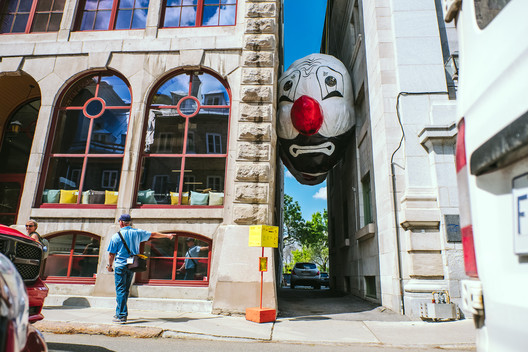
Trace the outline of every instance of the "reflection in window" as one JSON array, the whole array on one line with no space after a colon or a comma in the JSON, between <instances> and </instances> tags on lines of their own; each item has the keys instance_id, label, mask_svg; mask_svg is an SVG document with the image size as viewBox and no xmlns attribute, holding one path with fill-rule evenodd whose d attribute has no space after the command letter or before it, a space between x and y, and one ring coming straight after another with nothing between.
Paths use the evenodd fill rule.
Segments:
<instances>
[{"instance_id":1,"label":"reflection in window","mask_svg":"<svg viewBox=\"0 0 528 352\"><path fill-rule=\"evenodd\" d=\"M137 201L138 205L154 204L177 205L222 205L224 187L220 180L224 179L227 156L227 140L230 106L229 94L223 83L208 73L194 72L192 73L183 73L170 77L159 86L151 100L145 134L145 143L141 160L141 174ZM214 187L209 187L213 181Z\"/></svg>"},{"instance_id":2,"label":"reflection in window","mask_svg":"<svg viewBox=\"0 0 528 352\"><path fill-rule=\"evenodd\" d=\"M82 282L91 283L95 282L99 257L100 245L100 238L94 235L85 233L65 233L46 238L49 240L49 254L46 262L45 273L46 281L50 282L57 281L68 281L74 278L78 280L81 278Z\"/></svg>"},{"instance_id":3,"label":"reflection in window","mask_svg":"<svg viewBox=\"0 0 528 352\"><path fill-rule=\"evenodd\" d=\"M3 2L0 11L0 33L19 33L42 32L55 32L59 30L65 3L65 0L8 0Z\"/></svg>"},{"instance_id":4,"label":"reflection in window","mask_svg":"<svg viewBox=\"0 0 528 352\"><path fill-rule=\"evenodd\" d=\"M91 204L115 204L115 197L118 190L131 103L130 91L126 83L120 78L108 73L100 73L79 79L68 89L56 110L56 125L50 153L47 160L47 172L42 199L42 203ZM113 190L112 194L104 193Z\"/></svg>"},{"instance_id":5,"label":"reflection in window","mask_svg":"<svg viewBox=\"0 0 528 352\"><path fill-rule=\"evenodd\" d=\"M81 11L76 29L83 31L90 30L98 30L141 29L145 29L149 0L83 0L80 5Z\"/></svg>"},{"instance_id":6,"label":"reflection in window","mask_svg":"<svg viewBox=\"0 0 528 352\"><path fill-rule=\"evenodd\" d=\"M146 272L136 273L136 281L142 283L167 284L187 284L195 286L200 285L207 285L209 280L209 269L211 246L211 240L194 236L187 233L179 233L171 240L165 238L159 239L152 239L144 244L142 249L143 253L147 255L149 259ZM185 272L177 270L184 264L186 257L191 260L196 264L196 271L191 280L184 280ZM194 245L200 247L193 251L189 251L191 242L186 241L190 237L194 239ZM187 253L196 253L196 256L187 255Z\"/></svg>"},{"instance_id":7,"label":"reflection in window","mask_svg":"<svg viewBox=\"0 0 528 352\"><path fill-rule=\"evenodd\" d=\"M183 27L206 26L221 26L234 25L236 21L236 0L164 0L164 6L163 27Z\"/></svg>"}]
</instances>

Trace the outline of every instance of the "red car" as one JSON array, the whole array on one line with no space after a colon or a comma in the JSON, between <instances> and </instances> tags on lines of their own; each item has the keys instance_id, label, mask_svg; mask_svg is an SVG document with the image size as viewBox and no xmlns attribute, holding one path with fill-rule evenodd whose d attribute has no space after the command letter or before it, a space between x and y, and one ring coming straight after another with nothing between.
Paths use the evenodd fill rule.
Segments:
<instances>
[{"instance_id":1,"label":"red car","mask_svg":"<svg viewBox=\"0 0 528 352\"><path fill-rule=\"evenodd\" d=\"M0 253L4 254L15 266L24 281L29 301L29 321L31 324L44 318L41 312L49 290L40 278L41 268L43 264L43 249L41 244L28 236L14 229L0 224Z\"/></svg>"}]
</instances>

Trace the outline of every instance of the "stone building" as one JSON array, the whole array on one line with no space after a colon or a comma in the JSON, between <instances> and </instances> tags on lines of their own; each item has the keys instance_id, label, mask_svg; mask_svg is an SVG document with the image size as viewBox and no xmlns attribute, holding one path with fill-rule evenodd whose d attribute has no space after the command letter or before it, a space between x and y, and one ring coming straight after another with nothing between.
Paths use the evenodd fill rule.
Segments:
<instances>
[{"instance_id":1,"label":"stone building","mask_svg":"<svg viewBox=\"0 0 528 352\"><path fill-rule=\"evenodd\" d=\"M447 290L454 302L460 301L459 280L464 277L462 248L458 223L458 203L454 156L456 129L455 86L451 77L445 73L444 64L457 49L454 25L445 25L442 0L405 1L381 0L374 1L352 0L329 0L322 50L341 59L352 75L356 113L356 132L345 158L328 176L330 267L331 283L338 289L352 293L408 315L420 316L419 303L432 301L432 291Z\"/></svg>"},{"instance_id":2,"label":"stone building","mask_svg":"<svg viewBox=\"0 0 528 352\"><path fill-rule=\"evenodd\" d=\"M258 304L260 276L256 266L261 249L248 247L248 227L254 224L277 225L279 216L275 189L280 186L275 148L275 94L279 57L281 0L245 0L168 2L161 0L135 2L71 0L62 1L33 0L29 6L15 0L5 0L1 8L0 71L0 222L24 230L24 223L31 218L39 223L38 231L51 242L46 267L46 281L54 297L101 297L114 295L113 275L105 271L109 238L118 230L117 218L123 213L130 213L136 227L159 232L177 232L176 240L151 240L143 248L150 256L149 271L136 276L132 295L145 298L162 299L166 308L171 300L200 302L203 311L238 313ZM204 257L196 258L199 268L194 281L183 281L176 269L184 261L186 237L194 237L199 244L212 247ZM265 306L277 308L275 277L271 274L265 276ZM267 248L266 253L273 266L276 253Z\"/></svg>"}]
</instances>

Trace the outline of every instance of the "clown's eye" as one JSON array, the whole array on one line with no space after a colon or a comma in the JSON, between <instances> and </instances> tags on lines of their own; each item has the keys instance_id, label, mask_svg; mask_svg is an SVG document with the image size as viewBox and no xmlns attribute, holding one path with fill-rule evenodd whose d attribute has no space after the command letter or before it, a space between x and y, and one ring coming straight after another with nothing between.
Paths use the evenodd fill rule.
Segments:
<instances>
[{"instance_id":1,"label":"clown's eye","mask_svg":"<svg viewBox=\"0 0 528 352\"><path fill-rule=\"evenodd\" d=\"M284 102L288 102L293 103L301 75L301 74L298 70L294 70L285 75L280 79L279 84L280 89L279 94L279 103Z\"/></svg>"},{"instance_id":2,"label":"clown's eye","mask_svg":"<svg viewBox=\"0 0 528 352\"><path fill-rule=\"evenodd\" d=\"M284 85L284 91L288 91L292 88L293 84L291 80L287 81Z\"/></svg>"},{"instance_id":3,"label":"clown's eye","mask_svg":"<svg viewBox=\"0 0 528 352\"><path fill-rule=\"evenodd\" d=\"M336 78L332 76L328 76L330 77L326 77L325 82L326 85L330 87L332 87L336 86L337 82Z\"/></svg>"}]
</instances>

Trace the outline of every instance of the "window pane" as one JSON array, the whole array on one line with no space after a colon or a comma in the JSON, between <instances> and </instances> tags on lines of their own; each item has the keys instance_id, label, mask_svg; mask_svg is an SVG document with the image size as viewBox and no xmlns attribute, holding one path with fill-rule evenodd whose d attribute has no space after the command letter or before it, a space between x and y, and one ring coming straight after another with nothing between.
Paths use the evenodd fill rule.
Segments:
<instances>
[{"instance_id":1,"label":"window pane","mask_svg":"<svg viewBox=\"0 0 528 352\"><path fill-rule=\"evenodd\" d=\"M182 98L187 96L189 91L189 75L181 74L172 78L163 84L158 90L152 100L152 105L170 105L175 106Z\"/></svg>"},{"instance_id":2,"label":"window pane","mask_svg":"<svg viewBox=\"0 0 528 352\"><path fill-rule=\"evenodd\" d=\"M11 31L11 27L14 20L14 15L10 15L6 14L0 18L1 24L1 33L10 33Z\"/></svg>"},{"instance_id":3,"label":"window pane","mask_svg":"<svg viewBox=\"0 0 528 352\"><path fill-rule=\"evenodd\" d=\"M108 30L110 21L111 11L98 11L96 17L96 22L95 20L94 30Z\"/></svg>"},{"instance_id":4,"label":"window pane","mask_svg":"<svg viewBox=\"0 0 528 352\"><path fill-rule=\"evenodd\" d=\"M85 77L80 79L71 86L68 90L60 105L62 107L82 107L86 101L94 97L97 86L98 79L98 75Z\"/></svg>"},{"instance_id":5,"label":"window pane","mask_svg":"<svg viewBox=\"0 0 528 352\"><path fill-rule=\"evenodd\" d=\"M218 25L219 11L219 7L217 6L204 6L203 15L203 19L202 24L205 26L214 26Z\"/></svg>"},{"instance_id":6,"label":"window pane","mask_svg":"<svg viewBox=\"0 0 528 352\"><path fill-rule=\"evenodd\" d=\"M149 273L148 279L161 280L171 280L172 278L173 264L174 258L150 258L148 267Z\"/></svg>"},{"instance_id":7,"label":"window pane","mask_svg":"<svg viewBox=\"0 0 528 352\"><path fill-rule=\"evenodd\" d=\"M180 25L182 27L191 26L195 26L196 24L196 7L183 7L182 9Z\"/></svg>"},{"instance_id":8,"label":"window pane","mask_svg":"<svg viewBox=\"0 0 528 352\"><path fill-rule=\"evenodd\" d=\"M183 0L183 5L196 5L198 2L198 0Z\"/></svg>"},{"instance_id":9,"label":"window pane","mask_svg":"<svg viewBox=\"0 0 528 352\"><path fill-rule=\"evenodd\" d=\"M187 260L193 260L196 265L196 271L193 279L202 281L207 275L209 262L208 261L208 250L200 250L196 256L191 257L189 253L189 258L195 258ZM184 259L190 248L186 242L186 237L180 236L178 238L178 253L179 261L178 259L179 266L184 263ZM208 243L196 238L195 237L194 245L201 248L204 247L209 247ZM184 278L178 275L178 279L182 279Z\"/></svg>"},{"instance_id":10,"label":"window pane","mask_svg":"<svg viewBox=\"0 0 528 352\"><path fill-rule=\"evenodd\" d=\"M130 29L131 27L131 23L132 11L130 10L119 10L117 16L116 24L115 25L115 29Z\"/></svg>"},{"instance_id":11,"label":"window pane","mask_svg":"<svg viewBox=\"0 0 528 352\"><path fill-rule=\"evenodd\" d=\"M12 33L24 33L25 31L29 15L24 14L20 14L15 17L14 24L12 29Z\"/></svg>"},{"instance_id":12,"label":"window pane","mask_svg":"<svg viewBox=\"0 0 528 352\"><path fill-rule=\"evenodd\" d=\"M122 165L122 158L89 158L87 165L84 183L83 190L104 191L106 190L111 191L118 191L119 187L121 169ZM109 203L111 199L106 199L101 203L101 198L96 197L101 193L95 194L94 199L97 199L98 204L105 203Z\"/></svg>"},{"instance_id":13,"label":"window pane","mask_svg":"<svg viewBox=\"0 0 528 352\"><path fill-rule=\"evenodd\" d=\"M14 216L17 211L20 192L21 190L21 184L17 182L0 182L0 224L10 225L14 223ZM2 221L2 216L6 217ZM11 216L6 214L14 214ZM10 221L4 221L7 220L8 217ZM13 217L13 219L10 218Z\"/></svg>"},{"instance_id":14,"label":"window pane","mask_svg":"<svg viewBox=\"0 0 528 352\"><path fill-rule=\"evenodd\" d=\"M54 11L58 11L62 12L64 10L65 2L67 0L54 0L52 10Z\"/></svg>"},{"instance_id":15,"label":"window pane","mask_svg":"<svg viewBox=\"0 0 528 352\"><path fill-rule=\"evenodd\" d=\"M60 23L62 19L62 13L52 13L51 15L50 22L47 29L48 32L54 31L58 31L60 28Z\"/></svg>"},{"instance_id":16,"label":"window pane","mask_svg":"<svg viewBox=\"0 0 528 352\"><path fill-rule=\"evenodd\" d=\"M38 12L49 11L51 10L53 2L53 0L39 0L37 3L36 11Z\"/></svg>"},{"instance_id":17,"label":"window pane","mask_svg":"<svg viewBox=\"0 0 528 352\"><path fill-rule=\"evenodd\" d=\"M96 0L86 0L84 9L87 10L93 10L97 9L98 1Z\"/></svg>"},{"instance_id":18,"label":"window pane","mask_svg":"<svg viewBox=\"0 0 528 352\"><path fill-rule=\"evenodd\" d=\"M85 12L83 15L82 21L81 23L80 30L92 30L94 25L95 16L95 12Z\"/></svg>"},{"instance_id":19,"label":"window pane","mask_svg":"<svg viewBox=\"0 0 528 352\"><path fill-rule=\"evenodd\" d=\"M149 4L149 0L136 0L136 8L143 8L148 9Z\"/></svg>"},{"instance_id":20,"label":"window pane","mask_svg":"<svg viewBox=\"0 0 528 352\"><path fill-rule=\"evenodd\" d=\"M70 277L93 277L95 273L96 275L98 262L98 257L74 256L72 259L72 267L70 273Z\"/></svg>"},{"instance_id":21,"label":"window pane","mask_svg":"<svg viewBox=\"0 0 528 352\"><path fill-rule=\"evenodd\" d=\"M219 4L220 2L220 0L204 0L204 4L208 5L211 4Z\"/></svg>"},{"instance_id":22,"label":"window pane","mask_svg":"<svg viewBox=\"0 0 528 352\"><path fill-rule=\"evenodd\" d=\"M228 110L229 109L217 109L212 108L208 109L201 109L200 113L192 119L193 126L195 150L196 154L225 154L227 150Z\"/></svg>"},{"instance_id":23,"label":"window pane","mask_svg":"<svg viewBox=\"0 0 528 352\"><path fill-rule=\"evenodd\" d=\"M235 23L236 17L235 19L236 11L236 6L231 5L231 6L221 6L219 25L234 25Z\"/></svg>"},{"instance_id":24,"label":"window pane","mask_svg":"<svg viewBox=\"0 0 528 352\"><path fill-rule=\"evenodd\" d=\"M89 152L95 154L122 154L124 150L128 125L129 110L108 109L98 118L94 119Z\"/></svg>"},{"instance_id":25,"label":"window pane","mask_svg":"<svg viewBox=\"0 0 528 352\"><path fill-rule=\"evenodd\" d=\"M193 177L193 181L189 182L188 184L184 182L184 191L186 186L191 190L198 192L201 192L207 189L207 180L208 176L214 176L223 178L225 174L225 158L210 158L205 161L204 158L191 158L186 158L184 179L191 176ZM221 189L217 189L216 191L223 191L223 184L221 184Z\"/></svg>"},{"instance_id":26,"label":"window pane","mask_svg":"<svg viewBox=\"0 0 528 352\"><path fill-rule=\"evenodd\" d=\"M167 8L165 11L165 15L163 25L163 27L178 27L179 25L179 19L181 8L179 7L175 7L177 8Z\"/></svg>"},{"instance_id":27,"label":"window pane","mask_svg":"<svg viewBox=\"0 0 528 352\"><path fill-rule=\"evenodd\" d=\"M201 105L229 105L229 98L226 90L224 86L219 80L212 76L205 73L197 76L193 75L191 95L195 97L200 101ZM213 98L217 98L216 100Z\"/></svg>"},{"instance_id":28,"label":"window pane","mask_svg":"<svg viewBox=\"0 0 528 352\"><path fill-rule=\"evenodd\" d=\"M131 97L130 90L126 82L125 82L120 78L116 76L102 76L101 79L101 87L98 96L104 99L107 106L126 106L130 105L131 101Z\"/></svg>"},{"instance_id":29,"label":"window pane","mask_svg":"<svg viewBox=\"0 0 528 352\"><path fill-rule=\"evenodd\" d=\"M176 110L174 109L162 109L160 110L151 110L149 118L145 142L145 147L144 151L147 153L179 154L183 154L183 142L185 126L185 119L177 115Z\"/></svg>"},{"instance_id":30,"label":"window pane","mask_svg":"<svg viewBox=\"0 0 528 352\"><path fill-rule=\"evenodd\" d=\"M108 10L112 9L114 0L100 0L98 6L98 10Z\"/></svg>"},{"instance_id":31,"label":"window pane","mask_svg":"<svg viewBox=\"0 0 528 352\"><path fill-rule=\"evenodd\" d=\"M83 162L83 158L53 158L50 162L47 180L46 179L45 190L79 190L80 179ZM58 191L52 199L52 195L48 193L48 196L43 195L43 203L51 202L52 203L59 203Z\"/></svg>"},{"instance_id":32,"label":"window pane","mask_svg":"<svg viewBox=\"0 0 528 352\"><path fill-rule=\"evenodd\" d=\"M85 152L86 145L89 127L91 119L85 118L81 110L71 110L67 111L63 110L59 112L57 126L55 133L55 139L52 151L54 153L80 154Z\"/></svg>"},{"instance_id":33,"label":"window pane","mask_svg":"<svg viewBox=\"0 0 528 352\"><path fill-rule=\"evenodd\" d=\"M9 0L7 3L7 12L17 12L19 1L17 0Z\"/></svg>"},{"instance_id":34,"label":"window pane","mask_svg":"<svg viewBox=\"0 0 528 352\"><path fill-rule=\"evenodd\" d=\"M119 9L130 9L134 8L134 0L120 0L119 5Z\"/></svg>"},{"instance_id":35,"label":"window pane","mask_svg":"<svg viewBox=\"0 0 528 352\"><path fill-rule=\"evenodd\" d=\"M47 26L48 25L49 13L37 13L35 15L31 31L34 32L46 32Z\"/></svg>"},{"instance_id":36,"label":"window pane","mask_svg":"<svg viewBox=\"0 0 528 352\"><path fill-rule=\"evenodd\" d=\"M170 7L171 6L176 6L181 5L181 0L167 0L166 2L166 6Z\"/></svg>"},{"instance_id":37,"label":"window pane","mask_svg":"<svg viewBox=\"0 0 528 352\"><path fill-rule=\"evenodd\" d=\"M145 28L148 10L146 9L136 9L134 11L132 25L131 29L141 29Z\"/></svg>"},{"instance_id":38,"label":"window pane","mask_svg":"<svg viewBox=\"0 0 528 352\"><path fill-rule=\"evenodd\" d=\"M174 257L174 249L175 241L165 238L159 239L152 239L148 241L145 247L145 251L149 257Z\"/></svg>"},{"instance_id":39,"label":"window pane","mask_svg":"<svg viewBox=\"0 0 528 352\"><path fill-rule=\"evenodd\" d=\"M157 157L149 157L144 159L141 173L139 189L144 190L154 191L154 196L157 204L171 204L171 192L178 192L181 169L181 158L173 158L169 157L165 158ZM177 201L177 196L173 194L172 201ZM155 204L151 200L149 204Z\"/></svg>"},{"instance_id":40,"label":"window pane","mask_svg":"<svg viewBox=\"0 0 528 352\"><path fill-rule=\"evenodd\" d=\"M4 130L4 136L0 150L0 173L25 173L28 165L29 156L33 138L37 118L40 106L40 99L24 105L15 112L10 118Z\"/></svg>"},{"instance_id":41,"label":"window pane","mask_svg":"<svg viewBox=\"0 0 528 352\"><path fill-rule=\"evenodd\" d=\"M97 238L89 236L77 234L76 237L74 249L74 255L94 255L98 256L99 254L100 241Z\"/></svg>"},{"instance_id":42,"label":"window pane","mask_svg":"<svg viewBox=\"0 0 528 352\"><path fill-rule=\"evenodd\" d=\"M33 0L20 0L18 11L19 13L22 12L28 12L30 11L32 6Z\"/></svg>"}]
</instances>

